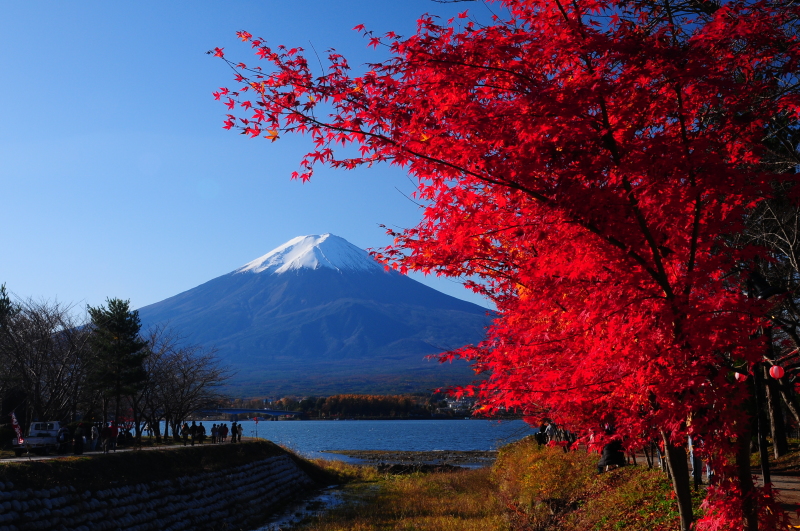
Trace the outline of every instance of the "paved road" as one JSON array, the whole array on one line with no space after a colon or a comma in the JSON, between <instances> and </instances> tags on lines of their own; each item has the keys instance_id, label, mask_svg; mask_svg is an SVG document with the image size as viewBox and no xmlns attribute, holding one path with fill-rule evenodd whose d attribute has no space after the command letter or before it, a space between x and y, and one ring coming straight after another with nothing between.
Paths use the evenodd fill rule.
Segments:
<instances>
[{"instance_id":1,"label":"paved road","mask_svg":"<svg viewBox=\"0 0 800 531\"><path fill-rule=\"evenodd\" d=\"M75 457L71 452L64 455L51 454L44 456L33 454L28 455L26 454L20 457L10 457L0 459L0 463L10 462L31 461L54 460ZM142 451L159 450L170 450L184 448L183 444L173 444L171 445L134 447L118 447L116 452ZM80 457L90 457L103 454L100 450L92 452L84 452ZM242 436L242 443L257 440L253 437L246 437ZM202 445L196 443L196 446L211 446L211 442L206 442ZM228 441L224 443L219 444L233 444ZM191 447L191 443L187 447Z\"/></svg>"},{"instance_id":2,"label":"paved road","mask_svg":"<svg viewBox=\"0 0 800 531\"><path fill-rule=\"evenodd\" d=\"M800 525L800 515L797 513L800 508L800 473L796 475L789 475L785 474L779 475L771 474L773 488L778 491L777 498L785 510L789 513L792 524L796 526ZM761 475L756 475L757 485L762 486Z\"/></svg>"}]
</instances>

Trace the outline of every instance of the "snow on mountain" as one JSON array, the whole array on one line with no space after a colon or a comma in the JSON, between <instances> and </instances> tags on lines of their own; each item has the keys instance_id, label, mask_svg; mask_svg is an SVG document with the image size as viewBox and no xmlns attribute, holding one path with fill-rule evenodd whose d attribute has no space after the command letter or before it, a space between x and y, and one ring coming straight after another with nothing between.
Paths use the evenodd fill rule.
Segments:
<instances>
[{"instance_id":1,"label":"snow on mountain","mask_svg":"<svg viewBox=\"0 0 800 531\"><path fill-rule=\"evenodd\" d=\"M486 309L439 292L395 271L387 272L364 251L336 236L326 235L298 237L238 269L159 302L139 309L139 316L145 330L154 325L167 326L190 344L216 350L220 360L237 374L228 384L241 396L264 396L276 394L330 395L339 393L396 394L467 384L475 378L466 363L440 364L426 360L425 356L483 341L490 318Z\"/></svg>"},{"instance_id":2,"label":"snow on mountain","mask_svg":"<svg viewBox=\"0 0 800 531\"><path fill-rule=\"evenodd\" d=\"M263 256L252 261L238 269L233 273L259 273L280 274L291 270L328 268L339 271L383 271L384 267L373 259L367 252L353 245L343 238L330 234L299 236L285 243Z\"/></svg>"}]
</instances>

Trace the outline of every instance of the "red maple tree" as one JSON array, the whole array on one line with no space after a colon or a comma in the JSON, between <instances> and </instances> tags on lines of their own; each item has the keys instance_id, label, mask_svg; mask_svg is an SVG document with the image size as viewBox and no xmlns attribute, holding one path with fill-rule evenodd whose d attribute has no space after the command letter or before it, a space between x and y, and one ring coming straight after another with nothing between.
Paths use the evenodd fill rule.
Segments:
<instances>
[{"instance_id":1,"label":"red maple tree","mask_svg":"<svg viewBox=\"0 0 800 531\"><path fill-rule=\"evenodd\" d=\"M385 162L402 166L419 181L416 195L426 206L419 226L394 234L396 242L379 256L401 269L480 278L472 287L495 300L499 314L484 343L447 354L469 359L490 377L473 391L487 408L519 408L532 418L545 412L596 445L604 442L603 426L613 425L632 450L658 439L666 449L684 530L693 524L685 446L688 435L704 440L702 454L712 463L718 480L709 489L701 529L735 529L777 525L785 518L766 489L755 489L749 472L750 391L732 377L761 360L766 346L756 330L766 324L764 303L742 294L742 279L759 248L731 246L725 236L739 232L749 208L770 195L770 184L793 176L769 171L764 140L777 120L794 125L797 118L798 6L763 2L543 0L503 0L506 16L481 25L464 13L444 23L423 15L413 36L374 36L360 27L374 46L386 46L392 57L354 76L345 58L330 51L328 71L315 75L299 48L273 47L244 31L238 33L270 67L266 70L227 60L221 48L212 52L235 68L239 88L213 93L231 109L223 127L274 141L287 132L310 134L315 145L293 177L308 180L316 163L342 168Z\"/></svg>"}]
</instances>

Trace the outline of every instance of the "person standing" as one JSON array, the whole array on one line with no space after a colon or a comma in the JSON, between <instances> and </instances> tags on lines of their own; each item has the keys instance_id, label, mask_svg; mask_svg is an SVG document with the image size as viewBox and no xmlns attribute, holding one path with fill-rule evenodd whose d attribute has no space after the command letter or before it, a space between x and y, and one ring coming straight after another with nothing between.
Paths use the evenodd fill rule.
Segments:
<instances>
[{"instance_id":1,"label":"person standing","mask_svg":"<svg viewBox=\"0 0 800 531\"><path fill-rule=\"evenodd\" d=\"M111 425L111 435L110 442L111 450L116 451L117 444L117 440L119 435L119 429L115 420Z\"/></svg>"},{"instance_id":2,"label":"person standing","mask_svg":"<svg viewBox=\"0 0 800 531\"><path fill-rule=\"evenodd\" d=\"M238 430L236 421L232 421L231 432L231 443L235 443L236 441Z\"/></svg>"},{"instance_id":3,"label":"person standing","mask_svg":"<svg viewBox=\"0 0 800 531\"><path fill-rule=\"evenodd\" d=\"M100 431L97 426L97 424L93 424L91 428L91 440L90 451L95 452L97 449L98 442L100 438Z\"/></svg>"},{"instance_id":4,"label":"person standing","mask_svg":"<svg viewBox=\"0 0 800 531\"><path fill-rule=\"evenodd\" d=\"M220 427L219 429L220 437L220 442L223 443L225 442L228 434L228 429L227 425L223 423Z\"/></svg>"},{"instance_id":5,"label":"person standing","mask_svg":"<svg viewBox=\"0 0 800 531\"><path fill-rule=\"evenodd\" d=\"M219 428L218 428L216 423L214 423L210 431L211 431L211 443L214 444L217 442L218 432L219 434Z\"/></svg>"},{"instance_id":6,"label":"person standing","mask_svg":"<svg viewBox=\"0 0 800 531\"><path fill-rule=\"evenodd\" d=\"M552 420L548 419L547 425L545 428L545 433L546 443L554 442L557 438L557 429L556 425Z\"/></svg>"},{"instance_id":7,"label":"person standing","mask_svg":"<svg viewBox=\"0 0 800 531\"><path fill-rule=\"evenodd\" d=\"M61 455L65 454L67 452L70 436L68 428L66 426L62 425L58 431L56 436L57 446L57 453Z\"/></svg>"},{"instance_id":8,"label":"person standing","mask_svg":"<svg viewBox=\"0 0 800 531\"><path fill-rule=\"evenodd\" d=\"M109 452L111 445L111 427L104 422L103 427L100 433L100 437L102 438L102 450L105 455Z\"/></svg>"},{"instance_id":9,"label":"person standing","mask_svg":"<svg viewBox=\"0 0 800 531\"><path fill-rule=\"evenodd\" d=\"M243 433L243 428L240 422L238 425L237 423L237 436L238 442L241 442L241 438Z\"/></svg>"},{"instance_id":10,"label":"person standing","mask_svg":"<svg viewBox=\"0 0 800 531\"><path fill-rule=\"evenodd\" d=\"M84 451L84 445L85 441L84 436L85 432L83 423L80 423L75 430L74 434L73 453L76 455L82 455Z\"/></svg>"},{"instance_id":11,"label":"person standing","mask_svg":"<svg viewBox=\"0 0 800 531\"><path fill-rule=\"evenodd\" d=\"M206 437L207 432L202 422L200 422L198 427L197 428L198 437L200 445L202 445Z\"/></svg>"},{"instance_id":12,"label":"person standing","mask_svg":"<svg viewBox=\"0 0 800 531\"><path fill-rule=\"evenodd\" d=\"M183 444L184 448L187 444L189 435L190 428L187 422L183 422L185 423L181 426L181 433L183 441Z\"/></svg>"},{"instance_id":13,"label":"person standing","mask_svg":"<svg viewBox=\"0 0 800 531\"><path fill-rule=\"evenodd\" d=\"M197 437L197 427L194 420L192 423L189 429L189 434L191 438L191 446L194 446L195 442L195 440Z\"/></svg>"}]
</instances>

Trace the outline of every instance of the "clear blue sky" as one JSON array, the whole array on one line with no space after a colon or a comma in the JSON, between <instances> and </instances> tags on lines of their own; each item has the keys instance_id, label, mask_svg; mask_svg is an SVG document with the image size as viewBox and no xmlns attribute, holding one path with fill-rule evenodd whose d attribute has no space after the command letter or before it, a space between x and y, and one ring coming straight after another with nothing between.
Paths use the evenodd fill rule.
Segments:
<instances>
[{"instance_id":1,"label":"clear blue sky","mask_svg":"<svg viewBox=\"0 0 800 531\"><path fill-rule=\"evenodd\" d=\"M310 48L309 41L320 52L332 47L347 56L354 67L384 58L351 28L362 23L376 32L412 33L417 17L425 12L450 17L462 10L487 11L481 3L440 4L432 1L264 0L219 2L110 2L106 1L2 2L0 11L0 279L16 296L53 299L83 307L103 303L108 296L130 299L134 308L154 303L230 271L298 235L332 232L365 249L390 243L379 226L412 227L420 217L420 210L399 192L411 193L413 186L401 171L385 167L349 172L320 169L310 183L302 184L288 178L309 146L307 138L284 137L274 144L262 139L250 139L222 129L225 108L210 95L220 86L234 86L231 73L221 61L204 54L219 45L230 58L255 63L249 46L238 42L234 32L243 29L277 44ZM424 282L452 295L488 306L486 302L451 280L429 279Z\"/></svg>"}]
</instances>

